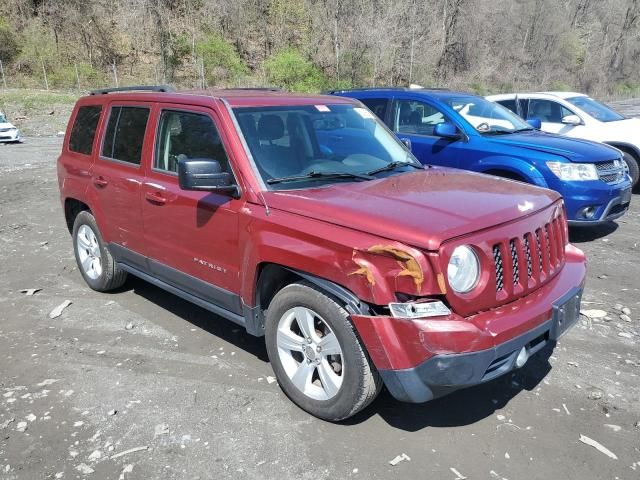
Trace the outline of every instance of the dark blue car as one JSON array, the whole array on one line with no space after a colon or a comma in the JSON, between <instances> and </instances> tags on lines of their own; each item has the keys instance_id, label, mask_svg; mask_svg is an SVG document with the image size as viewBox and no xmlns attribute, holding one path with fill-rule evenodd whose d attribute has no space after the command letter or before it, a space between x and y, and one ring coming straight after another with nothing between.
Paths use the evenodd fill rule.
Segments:
<instances>
[{"instance_id":1,"label":"dark blue car","mask_svg":"<svg viewBox=\"0 0 640 480\"><path fill-rule=\"evenodd\" d=\"M541 132L504 107L475 95L445 90L387 88L335 91L331 94L358 99L383 120L387 125L411 150L422 163L440 165L496 175L556 190L563 195L570 225L592 225L613 220L620 217L628 210L631 197L631 183L619 150L603 144ZM342 125L334 136L329 124L322 142L336 153L351 142L359 142L358 129Z\"/></svg>"}]
</instances>

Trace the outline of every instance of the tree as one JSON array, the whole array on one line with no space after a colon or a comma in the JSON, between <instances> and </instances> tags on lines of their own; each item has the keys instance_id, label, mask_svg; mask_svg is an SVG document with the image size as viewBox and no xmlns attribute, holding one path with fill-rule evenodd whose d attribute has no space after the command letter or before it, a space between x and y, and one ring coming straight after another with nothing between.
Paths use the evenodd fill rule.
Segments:
<instances>
[{"instance_id":1,"label":"tree","mask_svg":"<svg viewBox=\"0 0 640 480\"><path fill-rule=\"evenodd\" d=\"M2 17L0 17L0 59L5 65L17 57L20 52L20 48L15 34L11 29L7 21Z\"/></svg>"},{"instance_id":2,"label":"tree","mask_svg":"<svg viewBox=\"0 0 640 480\"><path fill-rule=\"evenodd\" d=\"M203 39L196 43L196 52L203 64L207 81L214 85L220 82L228 82L236 80L247 71L246 67L238 53L233 46L216 33L210 33Z\"/></svg>"},{"instance_id":3,"label":"tree","mask_svg":"<svg viewBox=\"0 0 640 480\"><path fill-rule=\"evenodd\" d=\"M288 90L306 92L316 92L322 90L326 85L326 79L322 74L320 70L316 67L297 50L292 48L288 48L277 53L266 60L265 64L265 68L269 82L277 86L283 87Z\"/></svg>"}]
</instances>

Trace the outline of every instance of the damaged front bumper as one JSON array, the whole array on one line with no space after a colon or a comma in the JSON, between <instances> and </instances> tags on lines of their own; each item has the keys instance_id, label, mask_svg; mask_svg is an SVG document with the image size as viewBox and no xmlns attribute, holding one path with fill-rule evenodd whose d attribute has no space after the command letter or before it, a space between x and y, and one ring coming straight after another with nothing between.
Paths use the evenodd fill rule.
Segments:
<instances>
[{"instance_id":1,"label":"damaged front bumper","mask_svg":"<svg viewBox=\"0 0 640 480\"><path fill-rule=\"evenodd\" d=\"M552 281L530 294L502 307L466 318L454 315L441 319L425 319L405 320L382 316L351 316L359 333L388 390L398 400L417 403L428 401L456 390L488 381L522 366L526 359L548 345L553 345L565 331L577 322L586 268L583 254L576 249L574 255L568 254L564 268Z\"/></svg>"}]
</instances>

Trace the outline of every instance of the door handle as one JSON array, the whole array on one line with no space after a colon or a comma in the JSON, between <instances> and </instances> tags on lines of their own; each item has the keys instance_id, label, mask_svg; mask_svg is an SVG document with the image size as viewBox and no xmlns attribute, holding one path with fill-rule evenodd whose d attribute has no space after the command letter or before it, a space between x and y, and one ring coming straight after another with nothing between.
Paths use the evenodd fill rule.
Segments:
<instances>
[{"instance_id":1,"label":"door handle","mask_svg":"<svg viewBox=\"0 0 640 480\"><path fill-rule=\"evenodd\" d=\"M103 188L107 186L109 182L103 177L101 176L97 176L99 177L95 177L93 180L94 185L98 188Z\"/></svg>"},{"instance_id":2,"label":"door handle","mask_svg":"<svg viewBox=\"0 0 640 480\"><path fill-rule=\"evenodd\" d=\"M161 193L157 192L146 192L145 195L146 200L152 203L160 205L164 205L167 201L167 200Z\"/></svg>"}]
</instances>

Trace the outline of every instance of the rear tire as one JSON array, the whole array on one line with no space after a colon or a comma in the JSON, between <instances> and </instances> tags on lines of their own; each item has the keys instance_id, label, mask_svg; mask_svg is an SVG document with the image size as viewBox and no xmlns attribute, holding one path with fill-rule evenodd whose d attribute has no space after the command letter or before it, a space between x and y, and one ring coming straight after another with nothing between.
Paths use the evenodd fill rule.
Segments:
<instances>
[{"instance_id":1,"label":"rear tire","mask_svg":"<svg viewBox=\"0 0 640 480\"><path fill-rule=\"evenodd\" d=\"M81 211L75 218L72 232L74 252L79 271L88 285L93 289L100 292L106 292L121 287L126 281L127 273L119 267L104 244L102 237L94 217L89 211Z\"/></svg>"},{"instance_id":2,"label":"rear tire","mask_svg":"<svg viewBox=\"0 0 640 480\"><path fill-rule=\"evenodd\" d=\"M634 188L637 187L640 176L640 166L637 158L627 152L623 152L623 159L627 165L632 182L632 185Z\"/></svg>"},{"instance_id":3,"label":"rear tire","mask_svg":"<svg viewBox=\"0 0 640 480\"><path fill-rule=\"evenodd\" d=\"M288 285L278 292L269 305L266 317L265 336L267 351L273 370L284 393L298 406L316 417L333 422L343 420L362 410L374 400L382 388L382 381L363 347L349 318L349 314L341 305L306 282L301 282Z\"/></svg>"}]
</instances>

